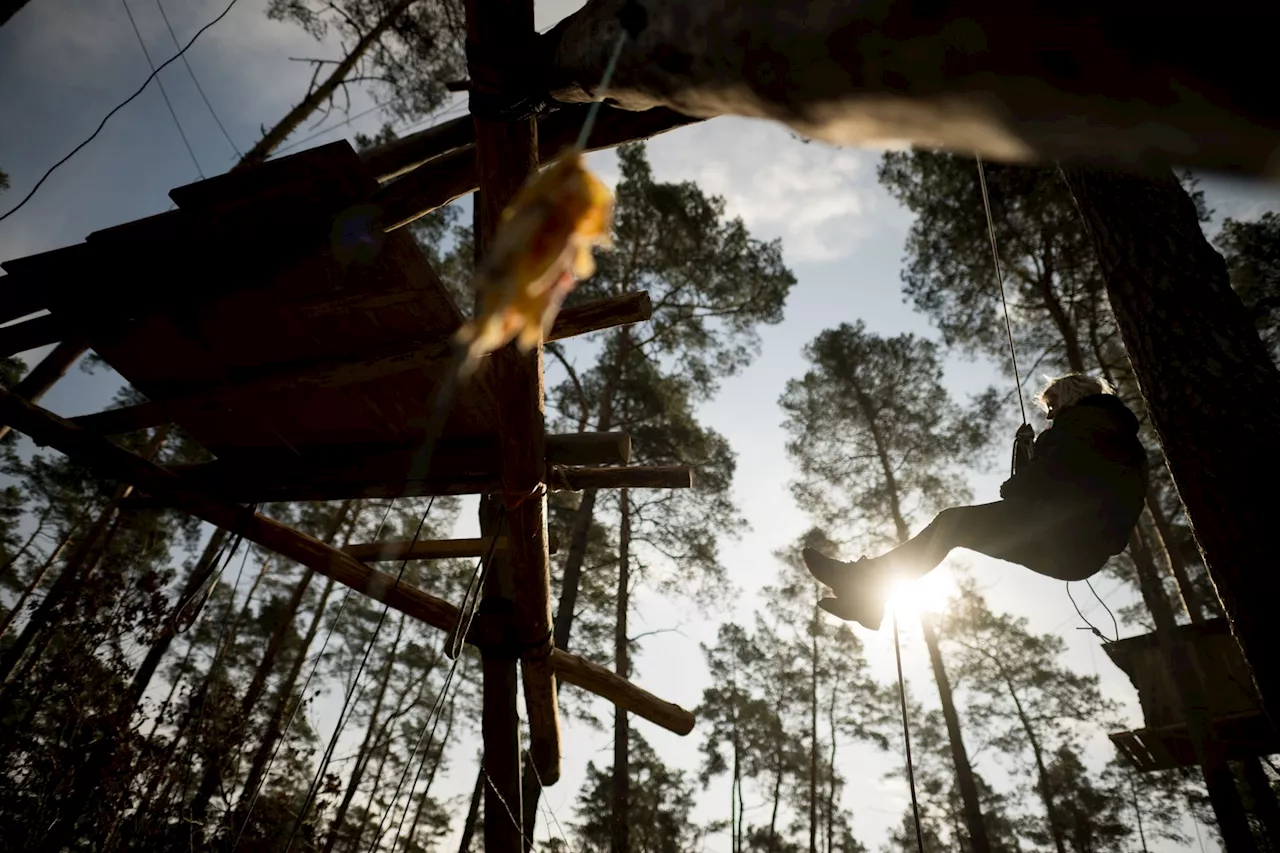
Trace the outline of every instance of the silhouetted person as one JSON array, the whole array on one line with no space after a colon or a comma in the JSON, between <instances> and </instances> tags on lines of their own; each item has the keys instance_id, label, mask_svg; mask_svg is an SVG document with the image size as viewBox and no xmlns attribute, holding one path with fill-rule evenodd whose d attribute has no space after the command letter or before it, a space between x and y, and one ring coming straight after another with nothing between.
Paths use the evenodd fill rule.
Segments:
<instances>
[{"instance_id":1,"label":"silhouetted person","mask_svg":"<svg viewBox=\"0 0 1280 853\"><path fill-rule=\"evenodd\" d=\"M1138 438L1138 419L1105 382L1079 373L1052 380L1036 398L1053 424L1036 439L1029 459L1018 458L1015 474L1000 487L1000 502L944 509L920 534L880 557L848 563L829 558L812 549L804 549L805 563L815 578L832 589L836 597L823 599L820 606L837 616L878 630L882 622L889 585L893 580L919 578L939 565L953 548L965 548L1026 567L1040 574L1066 581L1085 580L1099 571L1110 557L1124 550L1142 509L1147 487L1146 453Z\"/></svg>"}]
</instances>

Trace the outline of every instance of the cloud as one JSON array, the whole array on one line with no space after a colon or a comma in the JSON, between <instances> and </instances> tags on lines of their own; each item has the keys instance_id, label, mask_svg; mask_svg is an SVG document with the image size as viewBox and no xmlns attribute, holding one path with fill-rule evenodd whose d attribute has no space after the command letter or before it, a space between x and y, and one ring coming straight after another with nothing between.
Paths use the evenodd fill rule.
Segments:
<instances>
[{"instance_id":1,"label":"cloud","mask_svg":"<svg viewBox=\"0 0 1280 853\"><path fill-rule=\"evenodd\" d=\"M782 239L789 262L797 263L830 261L853 253L859 243L881 231L886 214L897 214L897 208L876 183L875 170L879 152L803 141L776 123L732 117L724 117L658 137L650 143L650 156L657 176L664 180L693 180L708 192L724 197L730 214L742 217L757 237Z\"/></svg>"}]
</instances>

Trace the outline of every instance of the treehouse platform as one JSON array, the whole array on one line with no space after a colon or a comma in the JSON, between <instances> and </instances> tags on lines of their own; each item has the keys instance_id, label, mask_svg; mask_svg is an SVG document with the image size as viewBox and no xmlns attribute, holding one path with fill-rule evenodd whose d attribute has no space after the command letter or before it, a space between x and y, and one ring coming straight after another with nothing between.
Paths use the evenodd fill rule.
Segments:
<instances>
[{"instance_id":1,"label":"treehouse platform","mask_svg":"<svg viewBox=\"0 0 1280 853\"><path fill-rule=\"evenodd\" d=\"M1264 712L1244 659L1225 619L1220 618L1197 624L1178 626L1174 640L1186 644L1210 706L1214 740L1229 761L1280 752L1280 739ZM1137 690L1145 724L1143 729L1112 734L1110 738L1130 763L1140 771L1160 770L1198 765L1196 751L1182 709L1176 684L1153 633L1106 644L1103 648L1119 668L1126 673Z\"/></svg>"},{"instance_id":2,"label":"treehouse platform","mask_svg":"<svg viewBox=\"0 0 1280 853\"><path fill-rule=\"evenodd\" d=\"M465 118L358 155L344 140L171 190L174 210L93 233L80 244L0 264L0 354L9 355L56 343L57 347L14 389L0 392L0 422L122 484L121 499L165 503L284 556L479 648L485 663L485 770L495 799L486 815L520 796L523 740L538 787L558 781L561 757L557 681L573 683L671 731L686 735L695 723L689 711L660 700L610 670L553 647L546 492L603 488L689 488L693 473L684 466L630 466L630 437L623 433L545 434L542 347L524 355L509 346L488 356L456 395L427 466L422 464L432 406L452 360L452 340L465 315L404 225L476 188L478 244L491 239L500 212L529 173L571 143L585 111L570 107L536 121L501 123ZM372 542L337 549L258 513L259 503L462 494L482 494L480 539L427 542ZM138 392L136 403L67 420L37 406L38 397L88 349L97 354ZM485 586L479 608L459 607L370 566L386 560L483 556ZM547 336L549 341L646 320L652 312L647 294L639 292L564 307ZM177 426L208 453L202 461L163 467L118 445L111 436ZM638 139L694 121L664 110L643 113L602 112L593 149ZM485 823L493 850L521 849L521 831ZM523 688L529 732L519 737L514 695Z\"/></svg>"}]
</instances>

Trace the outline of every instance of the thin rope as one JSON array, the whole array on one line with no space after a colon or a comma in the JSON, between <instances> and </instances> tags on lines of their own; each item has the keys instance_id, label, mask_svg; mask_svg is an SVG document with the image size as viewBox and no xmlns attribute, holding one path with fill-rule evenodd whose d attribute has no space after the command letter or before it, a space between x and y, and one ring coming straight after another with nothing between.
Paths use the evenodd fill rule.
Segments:
<instances>
[{"instance_id":1,"label":"thin rope","mask_svg":"<svg viewBox=\"0 0 1280 853\"><path fill-rule=\"evenodd\" d=\"M540 798L540 802L548 815L554 823L562 841L564 841L565 849L572 853L572 848L562 827L556 815L547 798L545 796ZM536 780L538 784L539 790L544 791L545 789L534 762L530 761L529 765L534 774Z\"/></svg>"},{"instance_id":2,"label":"thin rope","mask_svg":"<svg viewBox=\"0 0 1280 853\"><path fill-rule=\"evenodd\" d=\"M162 81L157 77L156 82L176 128L199 176L203 181L205 177L191 145L182 127ZM156 68L127 1L121 0L149 67L154 75Z\"/></svg>"},{"instance_id":3,"label":"thin rope","mask_svg":"<svg viewBox=\"0 0 1280 853\"><path fill-rule=\"evenodd\" d=\"M362 675L385 621L390 608L389 602L384 602L384 606L367 645L344 701L333 733L327 746L294 824L284 851L289 853L309 810L315 799L323 773L330 761L346 723L349 719L348 710L353 710L353 696L356 702L363 693ZM424 525L431 511L435 499L433 495L419 522L409 545L410 552L418 540ZM410 559L407 555L399 567L392 589L398 588Z\"/></svg>"},{"instance_id":4,"label":"thin rope","mask_svg":"<svg viewBox=\"0 0 1280 853\"><path fill-rule=\"evenodd\" d=\"M604 100L594 100L589 108L575 145L579 151L584 150L591 131L593 128ZM610 58L604 70L597 90L602 90L608 87L613 75L626 39L626 33L624 29L619 35Z\"/></svg>"},{"instance_id":5,"label":"thin rope","mask_svg":"<svg viewBox=\"0 0 1280 853\"><path fill-rule=\"evenodd\" d=\"M907 774L909 783L913 816L915 824L918 853L925 853L925 850L916 783L914 773L908 718L907 699L905 691L905 680L903 672L897 615L891 615L900 702L901 706Z\"/></svg>"},{"instance_id":6,"label":"thin rope","mask_svg":"<svg viewBox=\"0 0 1280 853\"><path fill-rule=\"evenodd\" d=\"M996 277L1000 295L1007 335L1011 362L1015 380L1022 422L1027 423L1026 409L1022 391L1022 385L1016 355L1016 351L1004 284L1004 274L1000 261L984 166L981 156L976 156L976 160Z\"/></svg>"},{"instance_id":7,"label":"thin rope","mask_svg":"<svg viewBox=\"0 0 1280 853\"><path fill-rule=\"evenodd\" d=\"M395 832L398 838L413 799L412 795L421 776L444 706L447 694L462 656L458 655L452 658L451 664L427 719L423 724L422 731L410 754L392 797L380 821L373 839L373 844L369 849L370 853L376 849L381 840L385 821L394 810L410 766L425 741L426 747L409 789L409 796ZM482 579L486 576L498 538L494 535L485 554L478 563L473 575L479 573ZM469 633L475 614L474 608L467 617L462 630L457 633L464 638ZM499 529L506 515L503 511L498 525ZM464 613L460 610L459 619L461 624ZM430 726L429 734L427 727L429 722Z\"/></svg>"},{"instance_id":8,"label":"thin rope","mask_svg":"<svg viewBox=\"0 0 1280 853\"><path fill-rule=\"evenodd\" d=\"M1065 582L1065 584L1068 596L1078 616L1085 624L1085 626L1081 626L1079 630L1088 630L1105 643L1112 641L1104 634L1092 623L1087 619L1075 599L1071 591L1070 582Z\"/></svg>"},{"instance_id":9,"label":"thin rope","mask_svg":"<svg viewBox=\"0 0 1280 853\"><path fill-rule=\"evenodd\" d=\"M1094 596L1108 614L1113 624L1113 629L1116 641L1119 641L1119 635L1118 622L1115 615L1093 586L1090 579L1086 579L1086 583Z\"/></svg>"},{"instance_id":10,"label":"thin rope","mask_svg":"<svg viewBox=\"0 0 1280 853\"><path fill-rule=\"evenodd\" d=\"M174 56L157 67L138 89L131 95L112 109L101 121L98 126L89 137L79 144L70 152L48 169L21 201L1 216L0 221L5 220L24 206L52 174L97 137L110 118L138 97L158 74L162 70L177 59L185 54L200 36L223 19L240 0L231 0L220 14L196 32L189 42Z\"/></svg>"},{"instance_id":11,"label":"thin rope","mask_svg":"<svg viewBox=\"0 0 1280 853\"><path fill-rule=\"evenodd\" d=\"M225 138L238 156L242 156L240 150L230 136L205 93L187 59L186 54L180 54L184 65L196 89L209 111L216 124ZM156 0L157 6L169 32L175 48L181 47L178 40L160 0Z\"/></svg>"}]
</instances>

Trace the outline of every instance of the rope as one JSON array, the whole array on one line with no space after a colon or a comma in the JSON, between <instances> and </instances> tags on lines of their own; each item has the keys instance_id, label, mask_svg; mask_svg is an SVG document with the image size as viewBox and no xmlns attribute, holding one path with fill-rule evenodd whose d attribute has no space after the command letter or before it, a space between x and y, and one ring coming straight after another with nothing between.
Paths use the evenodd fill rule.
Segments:
<instances>
[{"instance_id":1,"label":"rope","mask_svg":"<svg viewBox=\"0 0 1280 853\"><path fill-rule=\"evenodd\" d=\"M915 825L918 853L925 853L925 850L916 783L914 774L908 717L907 700L905 690L905 680L903 672L897 616L895 614L891 616L900 701L901 706L907 774L909 783L913 816Z\"/></svg>"},{"instance_id":2,"label":"rope","mask_svg":"<svg viewBox=\"0 0 1280 853\"><path fill-rule=\"evenodd\" d=\"M981 157L977 156L976 161L996 277L1001 300L1008 341L1011 362L1014 375L1022 422L1027 423L1026 411L1022 391L1022 385L1016 355L1016 351L1004 284L1004 276L1000 261L984 166Z\"/></svg>"},{"instance_id":3,"label":"rope","mask_svg":"<svg viewBox=\"0 0 1280 853\"><path fill-rule=\"evenodd\" d=\"M540 804L555 825L566 850L572 852L572 848L562 827L554 811L549 802L547 797L544 796L540 798ZM529 766L533 773L538 785L538 789L545 792L545 788L543 784L534 762L530 759Z\"/></svg>"},{"instance_id":4,"label":"rope","mask_svg":"<svg viewBox=\"0 0 1280 853\"><path fill-rule=\"evenodd\" d=\"M381 817L369 852L376 850L381 841L385 821L389 818L399 797L410 766L425 741L427 747L419 764L409 789L410 794L396 829L397 838L402 828L413 799L412 794L420 778L436 732L448 692L462 655L451 655L452 662L420 735L404 765L404 769L386 809ZM496 533L491 539L486 554L478 561L467 590L469 594L473 584L478 586L482 583L491 561L498 537ZM460 608L458 624L455 628L455 634L463 639L469 633L475 614L475 608L465 609L466 601L464 597L464 607ZM446 645L446 655L453 638L452 634ZM501 528L503 518L497 527Z\"/></svg>"},{"instance_id":5,"label":"rope","mask_svg":"<svg viewBox=\"0 0 1280 853\"><path fill-rule=\"evenodd\" d=\"M157 77L156 81L164 101L179 134L199 177L203 180L205 176L202 170L186 134L182 127L162 81ZM148 65L154 75L156 69L127 1L121 0Z\"/></svg>"},{"instance_id":6,"label":"rope","mask_svg":"<svg viewBox=\"0 0 1280 853\"><path fill-rule=\"evenodd\" d=\"M289 853L308 812L316 797L322 776L331 759L339 738L348 719L347 714L353 703L353 698L363 694L361 677L390 609L389 603L385 602L383 608L373 632L365 649L349 690L345 698L334 730L293 826L284 853ZM434 503L433 495L418 524L409 546L410 552L418 540ZM406 557L401 563L392 589L398 588L410 559Z\"/></svg>"},{"instance_id":7,"label":"rope","mask_svg":"<svg viewBox=\"0 0 1280 853\"><path fill-rule=\"evenodd\" d=\"M232 847L232 853L235 853L248 825L258 798L267 781L281 747L287 740L297 715L304 703L311 683L334 633L341 622L352 593L352 588L347 587L336 613L328 628L320 649L313 660L311 667L299 693L299 700L293 707L269 758L256 788L252 793L245 816ZM374 541L378 541L394 505L394 499L388 503L387 508L372 537Z\"/></svg>"},{"instance_id":8,"label":"rope","mask_svg":"<svg viewBox=\"0 0 1280 853\"><path fill-rule=\"evenodd\" d=\"M1105 635L1092 623L1087 619L1074 598L1070 585L1070 581L1065 583L1068 596L1078 616L1086 624L1078 629L1080 630L1089 630L1098 638L1105 643L1111 642L1111 638L1109 638ZM1118 628L1116 640L1118 640Z\"/></svg>"},{"instance_id":9,"label":"rope","mask_svg":"<svg viewBox=\"0 0 1280 853\"><path fill-rule=\"evenodd\" d=\"M604 100L594 100L589 108L575 145L576 149L580 151L584 150L591 131L595 123ZM598 89L605 90L611 80L627 36L625 28L619 35L610 58L604 70Z\"/></svg>"},{"instance_id":10,"label":"rope","mask_svg":"<svg viewBox=\"0 0 1280 853\"><path fill-rule=\"evenodd\" d=\"M110 118L138 97L158 74L162 70L177 59L184 55L201 35L222 20L240 0L231 0L220 14L200 29L179 53L157 67L137 90L108 113L89 137L49 168L20 202L0 217L1 222L15 213L25 205L52 174L97 137Z\"/></svg>"},{"instance_id":11,"label":"rope","mask_svg":"<svg viewBox=\"0 0 1280 853\"><path fill-rule=\"evenodd\" d=\"M230 136L205 93L187 59L185 54L180 54L190 77L196 89L209 111L216 124L239 158L242 154ZM157 6L169 32L175 48L181 48L178 40L160 0L156 0Z\"/></svg>"},{"instance_id":12,"label":"rope","mask_svg":"<svg viewBox=\"0 0 1280 853\"><path fill-rule=\"evenodd\" d=\"M1086 583L1095 598L1108 614L1113 624L1113 629L1117 642L1119 639L1118 622L1115 615L1103 599L1092 585L1091 580L1086 579Z\"/></svg>"}]
</instances>

